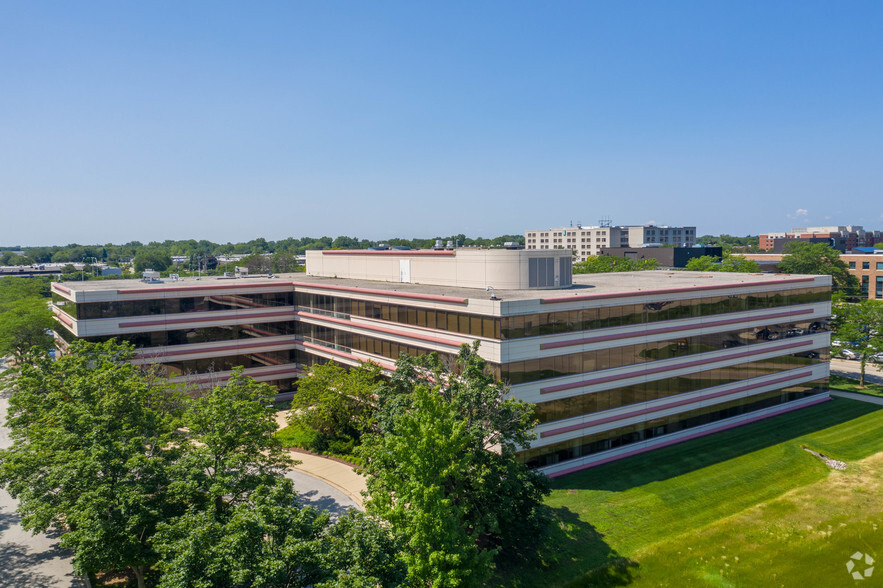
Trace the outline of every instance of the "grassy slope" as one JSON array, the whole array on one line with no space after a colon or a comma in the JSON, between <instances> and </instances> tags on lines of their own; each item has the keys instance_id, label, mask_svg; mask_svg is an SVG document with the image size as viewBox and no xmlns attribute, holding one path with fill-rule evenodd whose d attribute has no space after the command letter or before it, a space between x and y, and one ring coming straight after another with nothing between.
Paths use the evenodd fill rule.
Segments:
<instances>
[{"instance_id":1,"label":"grassy slope","mask_svg":"<svg viewBox=\"0 0 883 588\"><path fill-rule=\"evenodd\" d=\"M512 586L614 585L648 577L648 586L661 580L648 574L661 573L673 564L667 545L676 551L687 551L682 542L706 528L792 491L827 479L829 470L821 461L801 449L804 445L839 459L854 461L883 451L883 410L878 406L838 398L827 403L607 465L555 480L553 493L547 501L556 520L545 542L540 565L511 567L501 576L501 584ZM655 549L666 557L653 566L650 552ZM732 528L721 532L733 534ZM641 561L648 556L646 567Z\"/></svg>"}]
</instances>

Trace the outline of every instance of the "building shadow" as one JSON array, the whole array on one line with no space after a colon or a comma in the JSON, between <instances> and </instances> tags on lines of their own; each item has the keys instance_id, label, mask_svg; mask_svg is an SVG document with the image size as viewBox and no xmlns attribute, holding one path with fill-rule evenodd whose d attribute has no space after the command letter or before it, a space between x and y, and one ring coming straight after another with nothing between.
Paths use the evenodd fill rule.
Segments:
<instances>
[{"instance_id":1,"label":"building shadow","mask_svg":"<svg viewBox=\"0 0 883 588\"><path fill-rule=\"evenodd\" d=\"M497 574L492 585L519 588L532 588L538 586L561 586L569 588L620 586L627 586L633 582L639 566L637 562L620 555L605 542L604 537L595 527L579 518L578 514L565 507L556 508L544 507L548 523L540 538L527 549L502 555L497 560Z\"/></svg>"},{"instance_id":2,"label":"building shadow","mask_svg":"<svg viewBox=\"0 0 883 588\"><path fill-rule=\"evenodd\" d=\"M883 410L882 406L836 398L827 402L768 419L641 454L557 478L552 481L553 489L597 490L618 492L679 476L840 424L879 410Z\"/></svg>"}]
</instances>

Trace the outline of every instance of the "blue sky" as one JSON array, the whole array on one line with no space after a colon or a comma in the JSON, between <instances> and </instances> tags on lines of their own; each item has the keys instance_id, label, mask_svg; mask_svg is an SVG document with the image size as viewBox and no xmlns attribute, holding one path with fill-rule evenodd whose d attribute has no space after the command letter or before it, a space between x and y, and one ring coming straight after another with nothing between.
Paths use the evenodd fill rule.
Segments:
<instances>
[{"instance_id":1,"label":"blue sky","mask_svg":"<svg viewBox=\"0 0 883 588\"><path fill-rule=\"evenodd\" d=\"M696 224L700 233L752 234L818 224L858 224L883 230L883 4L879 2L506 2L73 2L0 2L0 204L0 245L95 243L195 238L223 242L343 234L367 238L449 235L489 236L610 217L616 224Z\"/></svg>"}]
</instances>

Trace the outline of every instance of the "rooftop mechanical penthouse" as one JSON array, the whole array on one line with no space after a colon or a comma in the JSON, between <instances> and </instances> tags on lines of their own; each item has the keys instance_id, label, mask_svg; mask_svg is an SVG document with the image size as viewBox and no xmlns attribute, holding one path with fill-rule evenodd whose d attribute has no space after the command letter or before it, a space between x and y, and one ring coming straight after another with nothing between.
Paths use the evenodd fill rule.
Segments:
<instances>
[{"instance_id":1,"label":"rooftop mechanical penthouse","mask_svg":"<svg viewBox=\"0 0 883 588\"><path fill-rule=\"evenodd\" d=\"M537 404L538 437L520 459L554 476L779 414L827 400L830 294L830 277L678 272L571 275L571 251L458 249L453 251L308 251L307 273L230 279L210 278L152 282L112 281L52 284L59 348L77 337L97 342L113 337L134 343L139 349L138 363L161 363L172 377L219 382L236 366L244 366L247 375L291 391L303 367L331 360L347 366L370 360L391 371L400 353L455 355L462 344L481 340L480 351L499 377L510 384L512 395Z\"/></svg>"}]
</instances>

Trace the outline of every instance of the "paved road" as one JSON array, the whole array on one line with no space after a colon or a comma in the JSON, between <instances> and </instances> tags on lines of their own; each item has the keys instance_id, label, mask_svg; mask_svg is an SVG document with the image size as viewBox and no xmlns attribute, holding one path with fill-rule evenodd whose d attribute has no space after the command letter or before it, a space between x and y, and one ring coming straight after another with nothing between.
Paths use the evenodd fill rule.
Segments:
<instances>
[{"instance_id":1,"label":"paved road","mask_svg":"<svg viewBox=\"0 0 883 588\"><path fill-rule=\"evenodd\" d=\"M300 503L304 505L309 505L322 510L328 510L333 520L351 508L360 508L353 500L341 491L324 481L301 471L289 471L285 476L293 481Z\"/></svg>"},{"instance_id":2,"label":"paved road","mask_svg":"<svg viewBox=\"0 0 883 588\"><path fill-rule=\"evenodd\" d=\"M832 374L859 379L861 370L860 362L855 360L832 359L830 363L830 370ZM865 373L867 382L883 384L883 371L878 363L867 362Z\"/></svg>"},{"instance_id":3,"label":"paved road","mask_svg":"<svg viewBox=\"0 0 883 588\"><path fill-rule=\"evenodd\" d=\"M34 535L22 529L19 516L15 512L17 503L5 490L0 490L0 587L85 587L89 585L84 579L74 576L70 552L57 546L58 536L42 534ZM6 426L0 426L0 448L9 447L11 443ZM8 400L0 397L0 423L5 423Z\"/></svg>"}]
</instances>

